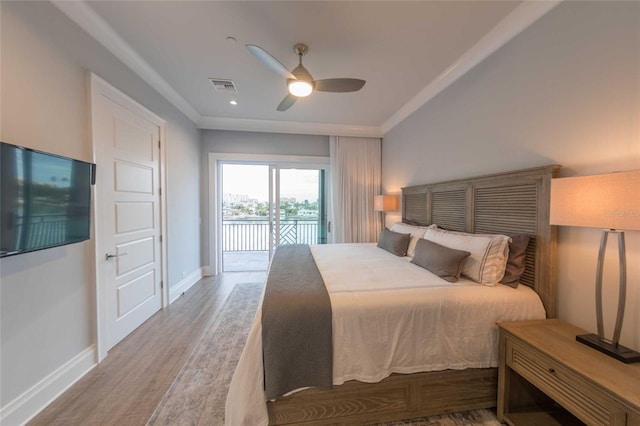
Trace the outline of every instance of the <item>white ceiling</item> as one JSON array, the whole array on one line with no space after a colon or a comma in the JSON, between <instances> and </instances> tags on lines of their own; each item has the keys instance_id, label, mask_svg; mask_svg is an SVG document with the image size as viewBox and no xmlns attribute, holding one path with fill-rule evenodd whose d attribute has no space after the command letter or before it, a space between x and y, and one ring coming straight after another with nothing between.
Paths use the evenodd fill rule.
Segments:
<instances>
[{"instance_id":1,"label":"white ceiling","mask_svg":"<svg viewBox=\"0 0 640 426\"><path fill-rule=\"evenodd\" d=\"M379 136L553 7L553 2L486 1L300 1L296 2L256 1L106 1L76 2L53 1L56 5L155 87L202 128L242 129L307 133L372 135ZM354 93L313 93L283 113L275 108L286 94L286 81L249 54L244 45L250 43L262 47L291 70L298 63L293 44L305 42L310 47L302 62L316 79L342 77L359 78L368 81L362 90ZM209 77L232 79L240 91L236 94L216 92L208 81ZM238 102L237 106L229 105L232 98Z\"/></svg>"}]
</instances>

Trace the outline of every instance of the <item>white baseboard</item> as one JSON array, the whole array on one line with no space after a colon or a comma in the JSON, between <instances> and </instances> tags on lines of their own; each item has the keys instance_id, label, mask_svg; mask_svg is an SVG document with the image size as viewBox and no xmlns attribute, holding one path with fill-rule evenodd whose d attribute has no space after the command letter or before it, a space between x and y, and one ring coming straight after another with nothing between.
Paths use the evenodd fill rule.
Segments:
<instances>
[{"instance_id":1,"label":"white baseboard","mask_svg":"<svg viewBox=\"0 0 640 426\"><path fill-rule=\"evenodd\" d=\"M203 266L202 268L202 272L203 276L212 276L214 275L213 268L210 266Z\"/></svg>"},{"instance_id":2,"label":"white baseboard","mask_svg":"<svg viewBox=\"0 0 640 426\"><path fill-rule=\"evenodd\" d=\"M203 271L201 267L196 270L188 275L175 285L170 288L169 300L169 304L173 303L174 301L203 277Z\"/></svg>"},{"instance_id":3,"label":"white baseboard","mask_svg":"<svg viewBox=\"0 0 640 426\"><path fill-rule=\"evenodd\" d=\"M22 425L29 421L94 367L96 366L96 349L95 345L91 345L38 383L0 409L0 424L9 426Z\"/></svg>"}]
</instances>

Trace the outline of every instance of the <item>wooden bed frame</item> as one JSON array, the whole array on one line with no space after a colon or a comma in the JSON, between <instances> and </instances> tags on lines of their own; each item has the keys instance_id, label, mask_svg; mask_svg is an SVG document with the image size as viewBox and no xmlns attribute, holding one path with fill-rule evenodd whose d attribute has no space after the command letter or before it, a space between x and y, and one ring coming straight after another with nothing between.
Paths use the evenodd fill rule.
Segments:
<instances>
[{"instance_id":1,"label":"wooden bed frame","mask_svg":"<svg viewBox=\"0 0 640 426\"><path fill-rule=\"evenodd\" d=\"M556 316L556 229L549 225L550 180L556 176L559 166L553 165L525 170L402 188L403 222L422 225L436 224L444 228L473 233L528 233L535 236L531 241L527 250L526 268L520 283L531 287L538 293L550 318ZM350 381L329 391L311 389L268 403L269 423L274 425L295 424L363 424L415 418L430 415L496 406L497 390L497 368L449 370L410 374L395 374L375 384Z\"/></svg>"}]
</instances>

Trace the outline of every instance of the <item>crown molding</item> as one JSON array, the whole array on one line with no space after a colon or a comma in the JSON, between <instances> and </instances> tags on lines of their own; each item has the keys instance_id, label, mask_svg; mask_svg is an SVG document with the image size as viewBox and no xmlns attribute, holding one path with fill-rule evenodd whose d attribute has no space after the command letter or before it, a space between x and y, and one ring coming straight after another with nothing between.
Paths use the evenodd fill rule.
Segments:
<instances>
[{"instance_id":1,"label":"crown molding","mask_svg":"<svg viewBox=\"0 0 640 426\"><path fill-rule=\"evenodd\" d=\"M84 1L50 0L54 5L73 21L88 33L121 61L195 123L200 120L200 115L165 79L150 65L99 15Z\"/></svg>"},{"instance_id":2,"label":"crown molding","mask_svg":"<svg viewBox=\"0 0 640 426\"><path fill-rule=\"evenodd\" d=\"M207 129L324 135L359 136L366 137L381 137L485 59L559 4L563 0L534 1L526 0L509 14L442 73L432 81L390 117L379 126L359 126L338 124L282 121L202 116L99 15L84 1L50 0L54 5L95 39L196 124L199 128Z\"/></svg>"},{"instance_id":3,"label":"crown molding","mask_svg":"<svg viewBox=\"0 0 640 426\"><path fill-rule=\"evenodd\" d=\"M504 18L490 31L486 34L473 46L461 56L451 65L381 125L382 132L386 133L461 77L540 18L559 4L562 0L557 1L525 1Z\"/></svg>"},{"instance_id":4,"label":"crown molding","mask_svg":"<svg viewBox=\"0 0 640 426\"><path fill-rule=\"evenodd\" d=\"M215 117L207 116L209 117L202 117L197 124L200 129L208 129L246 131L276 133L309 134L312 135L332 135L362 137L382 137L383 133L380 127L374 126L360 126L339 124L267 120Z\"/></svg>"}]
</instances>

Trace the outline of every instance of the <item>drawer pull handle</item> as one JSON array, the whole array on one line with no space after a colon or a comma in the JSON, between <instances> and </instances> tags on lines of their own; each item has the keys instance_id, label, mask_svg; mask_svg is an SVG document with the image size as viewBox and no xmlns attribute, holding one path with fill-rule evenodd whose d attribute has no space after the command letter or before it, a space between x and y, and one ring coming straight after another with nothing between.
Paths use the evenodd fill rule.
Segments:
<instances>
[{"instance_id":1,"label":"drawer pull handle","mask_svg":"<svg viewBox=\"0 0 640 426\"><path fill-rule=\"evenodd\" d=\"M555 369L553 368L548 368L548 372L552 374L555 374Z\"/></svg>"}]
</instances>

